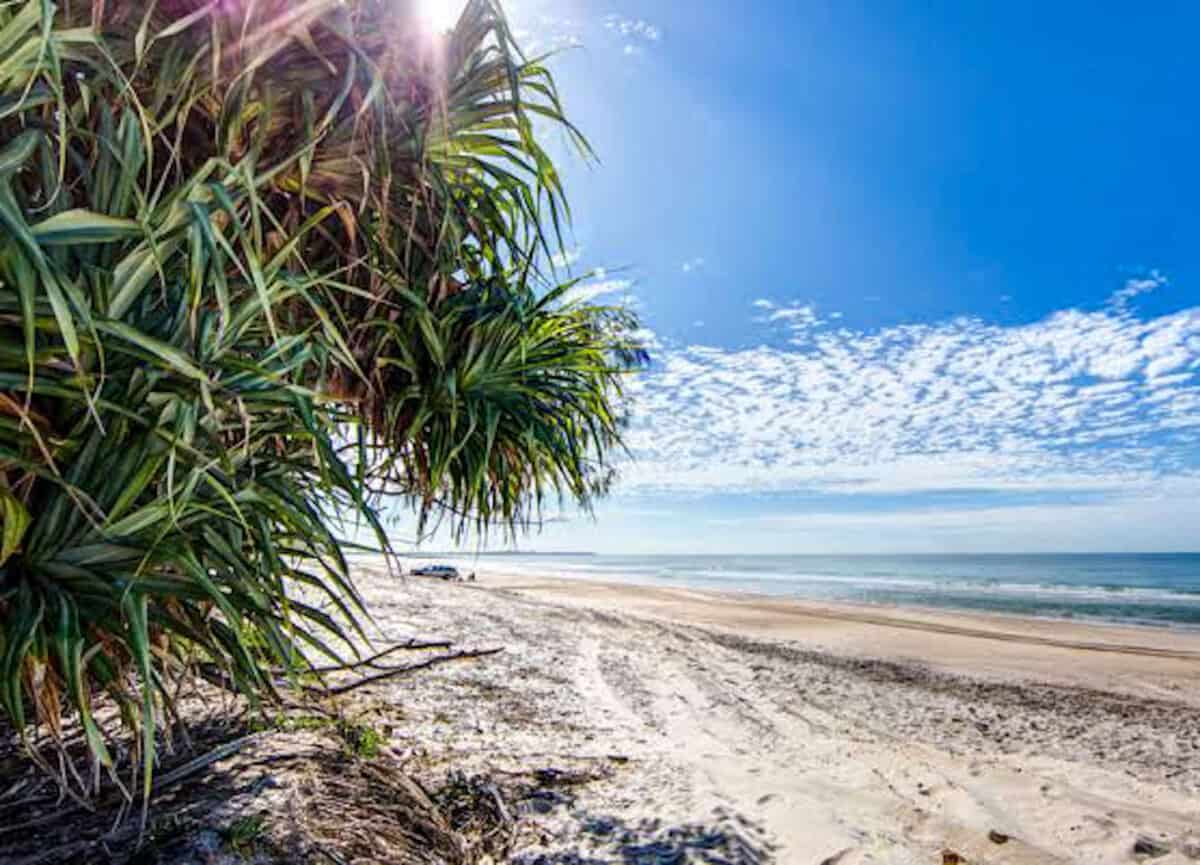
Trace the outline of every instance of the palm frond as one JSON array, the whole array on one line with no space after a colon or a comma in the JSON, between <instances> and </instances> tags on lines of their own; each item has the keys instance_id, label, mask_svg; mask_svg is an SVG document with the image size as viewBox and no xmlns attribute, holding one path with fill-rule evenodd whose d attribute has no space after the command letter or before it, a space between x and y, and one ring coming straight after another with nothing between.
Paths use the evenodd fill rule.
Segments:
<instances>
[{"instance_id":1,"label":"palm frond","mask_svg":"<svg viewBox=\"0 0 1200 865\"><path fill-rule=\"evenodd\" d=\"M77 713L97 762L113 765L92 701L103 692L140 734L143 791L149 787L157 727L171 711L172 683L199 673L257 700L273 696L275 670L303 671L315 655L338 657L353 646L364 611L351 580L338 527L348 515L371 526L386 548L376 511L385 492L429 515L450 512L460 529L527 528L548 494L588 504L612 482L608 454L621 443L621 377L643 360L628 312L566 302L536 264L559 244L568 213L563 187L536 130L555 124L589 152L564 115L549 71L522 56L493 0L470 0L455 30L434 40L418 36L407 5L389 0L261 0L251 3L52 4L30 0L0 5L0 706L21 732L36 720L56 735L64 710Z\"/></svg>"}]
</instances>

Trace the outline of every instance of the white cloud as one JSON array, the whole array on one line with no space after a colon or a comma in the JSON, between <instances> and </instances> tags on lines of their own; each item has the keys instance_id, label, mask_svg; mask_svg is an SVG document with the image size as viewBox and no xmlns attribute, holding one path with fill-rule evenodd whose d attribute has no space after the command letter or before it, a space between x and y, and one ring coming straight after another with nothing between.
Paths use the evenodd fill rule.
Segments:
<instances>
[{"instance_id":1,"label":"white cloud","mask_svg":"<svg viewBox=\"0 0 1200 865\"><path fill-rule=\"evenodd\" d=\"M649 351L657 351L662 348L662 344L657 335L653 330L646 328L641 328L630 334L631 338L634 342L639 344L645 349Z\"/></svg>"},{"instance_id":2,"label":"white cloud","mask_svg":"<svg viewBox=\"0 0 1200 865\"><path fill-rule=\"evenodd\" d=\"M558 269L568 269L580 260L582 253L582 248L578 247L570 249L563 249L551 256L551 262L554 267Z\"/></svg>"},{"instance_id":3,"label":"white cloud","mask_svg":"<svg viewBox=\"0 0 1200 865\"><path fill-rule=\"evenodd\" d=\"M620 279L600 279L594 281L579 283L564 294L563 302L587 302L607 295L619 293L627 293L633 284L630 280Z\"/></svg>"},{"instance_id":4,"label":"white cloud","mask_svg":"<svg viewBox=\"0 0 1200 865\"><path fill-rule=\"evenodd\" d=\"M1139 295L1148 293L1167 284L1168 280L1156 270L1152 270L1146 277L1128 279L1122 288L1113 293L1110 298L1110 302L1117 307L1124 307L1131 300Z\"/></svg>"},{"instance_id":5,"label":"white cloud","mask_svg":"<svg viewBox=\"0 0 1200 865\"><path fill-rule=\"evenodd\" d=\"M1194 358L1193 353L1184 347L1177 347L1159 356L1147 363L1145 370L1146 377L1152 379L1159 379L1166 374L1174 371L1192 362Z\"/></svg>"},{"instance_id":6,"label":"white cloud","mask_svg":"<svg viewBox=\"0 0 1200 865\"><path fill-rule=\"evenodd\" d=\"M681 271L686 274L699 270L706 265L706 260L702 257L695 257L682 263L681 267Z\"/></svg>"},{"instance_id":7,"label":"white cloud","mask_svg":"<svg viewBox=\"0 0 1200 865\"><path fill-rule=\"evenodd\" d=\"M662 37L661 30L655 25L643 19L628 17L616 14L608 14L603 20L604 28L619 37L623 42L623 54L627 56L639 56L645 53L646 47L658 42Z\"/></svg>"},{"instance_id":8,"label":"white cloud","mask_svg":"<svg viewBox=\"0 0 1200 865\"><path fill-rule=\"evenodd\" d=\"M535 56L577 47L584 44L583 34L586 26L585 22L570 17L544 13L527 16L523 26L516 27L513 32L514 37L528 55Z\"/></svg>"},{"instance_id":9,"label":"white cloud","mask_svg":"<svg viewBox=\"0 0 1200 865\"><path fill-rule=\"evenodd\" d=\"M538 2L531 4L516 4L513 35L528 56L536 56L593 44L598 33L606 34L609 47L618 47L627 56L641 55L648 48L663 40L663 32L658 26L641 18L610 14L603 17L561 15L556 11L561 5L548 2Z\"/></svg>"},{"instance_id":10,"label":"white cloud","mask_svg":"<svg viewBox=\"0 0 1200 865\"><path fill-rule=\"evenodd\" d=\"M791 332L791 344L802 345L809 339L813 330L827 323L818 313L814 305L805 303L793 302L782 306L764 299L759 299L752 302L753 306L766 312L765 317L757 319L758 321L772 323L784 326ZM829 321L842 318L841 313L835 312L828 316Z\"/></svg>"},{"instance_id":11,"label":"white cloud","mask_svg":"<svg viewBox=\"0 0 1200 865\"><path fill-rule=\"evenodd\" d=\"M649 42L658 42L661 38L661 32L658 27L642 19L624 17L616 14L610 14L605 17L604 22L605 28L629 39L638 39Z\"/></svg>"},{"instance_id":12,"label":"white cloud","mask_svg":"<svg viewBox=\"0 0 1200 865\"><path fill-rule=\"evenodd\" d=\"M767 317L771 321L783 321L793 326L798 325L807 326L817 323L818 319L814 307L810 305L799 305L776 309Z\"/></svg>"},{"instance_id":13,"label":"white cloud","mask_svg":"<svg viewBox=\"0 0 1200 865\"><path fill-rule=\"evenodd\" d=\"M1064 310L1029 325L1003 326L969 318L864 331L824 323L810 305L778 305L761 298L752 305L769 313L769 323L794 330L793 346L732 349L701 345L661 350L655 368L634 382L635 413L628 439L637 461L626 467L624 487L630 491L715 492L812 491L833 494L949 491L1096 492L1106 495L1143 495L1161 487L1164 478L1190 478L1200 436L1200 306L1144 321L1126 310L1120 300L1099 311Z\"/></svg>"}]
</instances>

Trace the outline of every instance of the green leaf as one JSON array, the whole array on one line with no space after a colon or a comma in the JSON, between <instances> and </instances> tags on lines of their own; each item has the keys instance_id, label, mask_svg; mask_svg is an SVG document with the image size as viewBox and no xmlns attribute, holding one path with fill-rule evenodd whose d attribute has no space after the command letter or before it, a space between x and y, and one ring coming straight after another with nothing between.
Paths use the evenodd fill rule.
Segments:
<instances>
[{"instance_id":1,"label":"green leaf","mask_svg":"<svg viewBox=\"0 0 1200 865\"><path fill-rule=\"evenodd\" d=\"M165 362L175 372L201 382L208 382L208 376L185 352L169 344L148 335L122 322L106 320L98 320L95 324L97 330L119 338Z\"/></svg>"},{"instance_id":2,"label":"green leaf","mask_svg":"<svg viewBox=\"0 0 1200 865\"><path fill-rule=\"evenodd\" d=\"M54 215L30 228L31 235L42 245L77 245L115 242L141 236L143 231L140 225L134 220L113 217L80 209L72 209Z\"/></svg>"},{"instance_id":3,"label":"green leaf","mask_svg":"<svg viewBox=\"0 0 1200 865\"><path fill-rule=\"evenodd\" d=\"M31 516L23 504L8 489L0 488L0 515L3 519L2 537L0 535L0 565L7 561L19 548L31 520Z\"/></svg>"},{"instance_id":4,"label":"green leaf","mask_svg":"<svg viewBox=\"0 0 1200 865\"><path fill-rule=\"evenodd\" d=\"M607 457L622 441L622 376L637 367L633 316L586 304L567 305L540 265L570 213L545 137L555 127L588 159L587 145L564 117L549 71L521 57L496 0L471 0L439 52L441 91L430 95L427 70L394 61L395 49L415 37L389 4L366 0L306 0L292 4L197 3L177 17L160 5L0 0L0 461L0 554L0 707L18 727L51 721L27 672L42 664L95 758L122 786L140 757L143 798L151 786L157 735L180 678L210 663L252 703L274 697L275 673L366 644L364 603L354 587L346 520L370 532L379 550L390 544L369 491L388 488L424 520L444 512L453 531L518 532L536 523L543 500L556 493L587 508L611 483ZM112 727L93 720L89 703L101 692L140 745L110 750ZM63 791L86 797L95 791L65 776Z\"/></svg>"}]
</instances>

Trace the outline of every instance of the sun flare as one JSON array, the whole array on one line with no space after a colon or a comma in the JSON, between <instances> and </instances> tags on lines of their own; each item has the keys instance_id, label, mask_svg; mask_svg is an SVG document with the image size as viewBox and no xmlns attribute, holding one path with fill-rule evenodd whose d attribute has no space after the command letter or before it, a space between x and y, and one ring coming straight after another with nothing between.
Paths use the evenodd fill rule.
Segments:
<instances>
[{"instance_id":1,"label":"sun flare","mask_svg":"<svg viewBox=\"0 0 1200 865\"><path fill-rule=\"evenodd\" d=\"M461 13L464 5L464 0L414 0L414 7L418 20L432 31L441 32L453 28Z\"/></svg>"}]
</instances>

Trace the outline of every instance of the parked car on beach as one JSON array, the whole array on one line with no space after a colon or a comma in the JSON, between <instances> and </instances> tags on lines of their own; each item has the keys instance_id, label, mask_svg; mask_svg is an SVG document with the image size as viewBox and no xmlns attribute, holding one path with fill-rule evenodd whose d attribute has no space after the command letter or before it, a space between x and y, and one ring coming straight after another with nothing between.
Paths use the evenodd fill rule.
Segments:
<instances>
[{"instance_id":1,"label":"parked car on beach","mask_svg":"<svg viewBox=\"0 0 1200 865\"><path fill-rule=\"evenodd\" d=\"M445 565L430 565L420 567L413 569L410 573L415 576L434 577L449 581L457 581L461 580L461 575L456 567Z\"/></svg>"}]
</instances>

